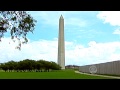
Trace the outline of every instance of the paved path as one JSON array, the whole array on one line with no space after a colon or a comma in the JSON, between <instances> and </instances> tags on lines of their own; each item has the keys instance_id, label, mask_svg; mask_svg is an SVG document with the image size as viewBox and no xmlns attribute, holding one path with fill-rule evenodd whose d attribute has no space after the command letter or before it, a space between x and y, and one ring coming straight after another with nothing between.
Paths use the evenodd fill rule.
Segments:
<instances>
[{"instance_id":1,"label":"paved path","mask_svg":"<svg viewBox=\"0 0 120 90\"><path fill-rule=\"evenodd\" d=\"M111 76L101 75L92 74L84 73L77 71L75 71L75 73L86 74L87 75L98 76L111 78L120 79L120 77Z\"/></svg>"}]
</instances>

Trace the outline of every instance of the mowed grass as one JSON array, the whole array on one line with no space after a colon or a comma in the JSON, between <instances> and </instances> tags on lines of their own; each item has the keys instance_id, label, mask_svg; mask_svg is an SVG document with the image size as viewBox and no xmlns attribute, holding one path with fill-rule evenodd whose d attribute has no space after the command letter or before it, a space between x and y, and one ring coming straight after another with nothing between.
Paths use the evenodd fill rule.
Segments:
<instances>
[{"instance_id":1,"label":"mowed grass","mask_svg":"<svg viewBox=\"0 0 120 90\"><path fill-rule=\"evenodd\" d=\"M107 78L98 76L94 76L86 75L77 73L76 74L74 70L60 70L58 71L44 72L0 72L0 79L110 79L112 78Z\"/></svg>"}]
</instances>

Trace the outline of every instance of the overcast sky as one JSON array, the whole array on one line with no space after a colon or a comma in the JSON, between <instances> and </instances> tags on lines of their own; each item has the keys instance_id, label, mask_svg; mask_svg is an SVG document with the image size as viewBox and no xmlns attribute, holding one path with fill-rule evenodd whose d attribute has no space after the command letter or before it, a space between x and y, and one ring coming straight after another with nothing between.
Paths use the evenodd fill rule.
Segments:
<instances>
[{"instance_id":1,"label":"overcast sky","mask_svg":"<svg viewBox=\"0 0 120 90\"><path fill-rule=\"evenodd\" d=\"M64 18L65 26L64 30L65 32L65 64L67 65L71 64L78 65L85 65L99 63L111 61L120 60L120 11L28 11L37 21L34 32L34 34L30 33L27 36L29 40L28 44L24 45L22 45L22 47L21 51L15 49L16 44L11 42L8 32L4 38L2 38L2 42L0 42L0 63L12 60L17 61L25 59L32 59L36 60L43 59L47 61L52 61L57 62L58 44L58 39L59 19L61 15L62 14Z\"/></svg>"}]
</instances>

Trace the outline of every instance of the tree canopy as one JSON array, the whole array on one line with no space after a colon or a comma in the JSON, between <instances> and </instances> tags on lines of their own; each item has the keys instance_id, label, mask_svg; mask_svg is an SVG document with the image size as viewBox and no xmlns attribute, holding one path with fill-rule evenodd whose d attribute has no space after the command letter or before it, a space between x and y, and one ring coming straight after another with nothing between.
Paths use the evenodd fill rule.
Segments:
<instances>
[{"instance_id":1,"label":"tree canopy","mask_svg":"<svg viewBox=\"0 0 120 90\"><path fill-rule=\"evenodd\" d=\"M35 61L37 60L24 59L26 60L17 61L19 62L15 61L12 60L5 63L1 63L0 65L0 69L4 70L6 73L6 71L10 72L14 71L21 72L33 72L31 71L38 72L46 71L44 72L48 71L49 73L49 70L59 70L62 68L56 63L51 61L39 60Z\"/></svg>"},{"instance_id":2,"label":"tree canopy","mask_svg":"<svg viewBox=\"0 0 120 90\"><path fill-rule=\"evenodd\" d=\"M4 33L5 33L9 31L10 31L11 39L15 42L16 39L17 41L18 39L19 43L17 47L17 49L21 50L19 49L21 49L21 44L27 43L28 41L27 37L26 36L28 32L32 32L32 34L35 28L35 23L38 22L34 19L33 18L32 16L25 11L0 11L0 42L2 37L3 38L4 37ZM24 41L21 41L21 39L22 37Z\"/></svg>"}]
</instances>

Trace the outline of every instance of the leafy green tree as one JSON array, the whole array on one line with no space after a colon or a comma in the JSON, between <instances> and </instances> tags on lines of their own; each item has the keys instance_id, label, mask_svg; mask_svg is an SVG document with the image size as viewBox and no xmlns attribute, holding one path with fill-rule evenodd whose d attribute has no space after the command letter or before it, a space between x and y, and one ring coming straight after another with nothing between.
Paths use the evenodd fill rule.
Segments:
<instances>
[{"instance_id":1,"label":"leafy green tree","mask_svg":"<svg viewBox=\"0 0 120 90\"><path fill-rule=\"evenodd\" d=\"M18 72L19 71L19 67L20 67L18 63L20 62L14 62L14 70Z\"/></svg>"},{"instance_id":2,"label":"leafy green tree","mask_svg":"<svg viewBox=\"0 0 120 90\"><path fill-rule=\"evenodd\" d=\"M47 61L45 61L45 66L47 71L49 72L50 69L52 69L51 66L51 62Z\"/></svg>"},{"instance_id":3,"label":"leafy green tree","mask_svg":"<svg viewBox=\"0 0 120 90\"><path fill-rule=\"evenodd\" d=\"M9 70L10 71L14 70L14 65L15 65L13 60L10 61L5 64L8 66Z\"/></svg>"},{"instance_id":4,"label":"leafy green tree","mask_svg":"<svg viewBox=\"0 0 120 90\"><path fill-rule=\"evenodd\" d=\"M0 40L1 42L1 38L4 37L4 33L8 32L9 30L11 37L11 38L15 43L16 38L19 42L18 45L16 48L20 50L21 48L21 43L23 44L28 42L28 40L26 36L28 32L32 32L33 33L35 25L36 20L35 19L34 20L32 16L25 11L0 11ZM21 38L25 39L23 40L25 41L21 41Z\"/></svg>"},{"instance_id":5,"label":"leafy green tree","mask_svg":"<svg viewBox=\"0 0 120 90\"><path fill-rule=\"evenodd\" d=\"M56 64L58 63L52 62L51 63L51 69L56 70L60 70L61 69L60 65Z\"/></svg>"},{"instance_id":6,"label":"leafy green tree","mask_svg":"<svg viewBox=\"0 0 120 90\"><path fill-rule=\"evenodd\" d=\"M47 71L47 69L46 65L47 65L45 60L38 60L38 62L42 64L42 67L41 68L45 70L43 71Z\"/></svg>"},{"instance_id":7,"label":"leafy green tree","mask_svg":"<svg viewBox=\"0 0 120 90\"><path fill-rule=\"evenodd\" d=\"M36 61L36 67L34 67L38 70L35 71L37 72L41 71L42 73L42 69L43 65L40 61Z\"/></svg>"},{"instance_id":8,"label":"leafy green tree","mask_svg":"<svg viewBox=\"0 0 120 90\"><path fill-rule=\"evenodd\" d=\"M26 66L26 62L24 61L19 61L18 64L18 71L23 71L27 70Z\"/></svg>"},{"instance_id":9,"label":"leafy green tree","mask_svg":"<svg viewBox=\"0 0 120 90\"><path fill-rule=\"evenodd\" d=\"M34 72L36 68L36 61L34 60L29 60L31 64L31 68Z\"/></svg>"},{"instance_id":10,"label":"leafy green tree","mask_svg":"<svg viewBox=\"0 0 120 90\"><path fill-rule=\"evenodd\" d=\"M6 64L8 63L2 63L1 66L2 70L4 70L6 72L9 68L10 67Z\"/></svg>"}]
</instances>

